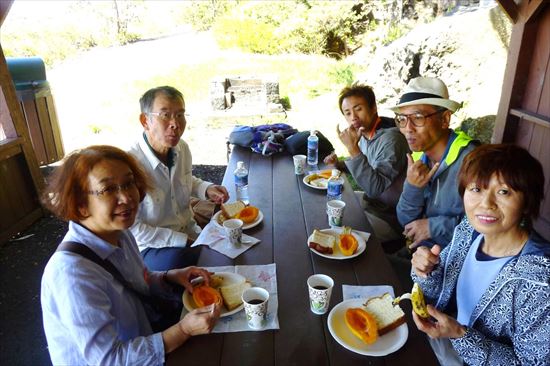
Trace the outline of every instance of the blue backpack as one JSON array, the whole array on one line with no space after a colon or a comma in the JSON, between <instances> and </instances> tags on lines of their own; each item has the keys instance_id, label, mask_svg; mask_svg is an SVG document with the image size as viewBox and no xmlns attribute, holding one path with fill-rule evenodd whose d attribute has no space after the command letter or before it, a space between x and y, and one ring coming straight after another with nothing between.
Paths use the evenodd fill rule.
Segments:
<instances>
[{"instance_id":1,"label":"blue backpack","mask_svg":"<svg viewBox=\"0 0 550 366\"><path fill-rule=\"evenodd\" d=\"M285 140L297 132L298 131L291 126L283 123L276 123L271 125L247 126L235 126L229 136L229 143L244 147L249 147L255 152L267 156L283 151Z\"/></svg>"}]
</instances>

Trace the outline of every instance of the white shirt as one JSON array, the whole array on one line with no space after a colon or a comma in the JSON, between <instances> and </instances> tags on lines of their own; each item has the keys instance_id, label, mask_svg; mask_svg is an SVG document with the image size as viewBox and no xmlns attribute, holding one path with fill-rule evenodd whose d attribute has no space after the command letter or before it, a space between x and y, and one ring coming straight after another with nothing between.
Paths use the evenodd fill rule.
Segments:
<instances>
[{"instance_id":1,"label":"white shirt","mask_svg":"<svg viewBox=\"0 0 550 366\"><path fill-rule=\"evenodd\" d=\"M54 253L46 265L42 279L41 290L41 302L44 327L51 359L54 365L162 365L164 361L164 347L161 333L153 333L145 311L139 299L121 284L109 273L97 264L77 254L63 251ZM85 245L94 251L98 256L111 262L131 285L141 292L162 293L162 272L147 272L132 235L126 230L120 237L120 247L115 247L104 241L79 224L70 221L68 231L63 241L74 241ZM144 281L147 276L149 284Z\"/></svg>"},{"instance_id":2,"label":"white shirt","mask_svg":"<svg viewBox=\"0 0 550 366\"><path fill-rule=\"evenodd\" d=\"M158 159L149 147L142 134L139 140L128 151L137 158L152 179L153 188L140 204L137 216L134 224L130 229L136 239L140 252L149 247L153 248L174 247L184 247L187 243L188 238L196 239L201 230L194 220L192 211L190 207L190 198L194 196L202 199L206 199L206 190L212 183L204 181L192 175L192 159L190 150L187 144L182 140L172 149L174 165L170 169Z\"/></svg>"}]
</instances>

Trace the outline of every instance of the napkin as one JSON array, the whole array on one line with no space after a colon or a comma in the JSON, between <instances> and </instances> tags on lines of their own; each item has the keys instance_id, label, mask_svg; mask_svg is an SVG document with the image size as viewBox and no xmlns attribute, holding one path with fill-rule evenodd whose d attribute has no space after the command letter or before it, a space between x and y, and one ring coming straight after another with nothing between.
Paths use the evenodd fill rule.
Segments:
<instances>
[{"instance_id":1,"label":"napkin","mask_svg":"<svg viewBox=\"0 0 550 366\"><path fill-rule=\"evenodd\" d=\"M239 311L232 315L220 317L212 332L215 333L238 332L243 331L262 331L272 329L279 329L278 310L278 292L277 287L276 264L273 263L265 265L252 265L230 266L203 267L211 272L230 272L239 274L245 277L254 286L262 287L268 291L270 295L268 302L267 323L262 329L252 329L248 327L246 316L244 309ZM184 305L181 316L182 319L188 312Z\"/></svg>"},{"instance_id":2,"label":"napkin","mask_svg":"<svg viewBox=\"0 0 550 366\"><path fill-rule=\"evenodd\" d=\"M357 230L353 229L355 230L351 230L353 231L351 232L356 234L365 240L365 242L368 242L369 239L371 234L370 233Z\"/></svg>"},{"instance_id":3,"label":"napkin","mask_svg":"<svg viewBox=\"0 0 550 366\"><path fill-rule=\"evenodd\" d=\"M372 297L381 296L386 293L390 293L391 296L394 297L394 292L393 287L388 285L368 286L360 286L342 285L343 300L362 298L367 299Z\"/></svg>"},{"instance_id":4,"label":"napkin","mask_svg":"<svg viewBox=\"0 0 550 366\"><path fill-rule=\"evenodd\" d=\"M200 245L206 245L215 250L233 259L253 246L260 242L260 240L243 233L242 238L243 243L239 245L235 246L231 244L225 235L225 231L212 221L206 225L198 237L192 245L192 247Z\"/></svg>"}]
</instances>

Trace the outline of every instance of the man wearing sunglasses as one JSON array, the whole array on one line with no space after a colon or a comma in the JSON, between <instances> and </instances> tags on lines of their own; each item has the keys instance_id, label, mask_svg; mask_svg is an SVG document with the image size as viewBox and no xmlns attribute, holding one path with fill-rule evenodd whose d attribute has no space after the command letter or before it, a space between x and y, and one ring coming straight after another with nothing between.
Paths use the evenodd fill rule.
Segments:
<instances>
[{"instance_id":1,"label":"man wearing sunglasses","mask_svg":"<svg viewBox=\"0 0 550 366\"><path fill-rule=\"evenodd\" d=\"M463 132L456 132L450 128L451 115L460 107L459 103L449 99L447 86L439 78L418 77L411 80L405 89L398 105L390 109L396 113L395 120L396 124L406 139L412 154L408 154L407 177L397 207L397 214L399 221L404 228L404 235L408 238L409 248L413 249L420 245L432 245L436 243L443 247L451 241L454 229L464 214L463 202L458 192L457 175L464 157L478 145Z\"/></svg>"},{"instance_id":2,"label":"man wearing sunglasses","mask_svg":"<svg viewBox=\"0 0 550 366\"><path fill-rule=\"evenodd\" d=\"M139 160L152 179L153 188L141 203L135 222L131 229L148 269L159 271L185 267L197 264L199 249L187 247L197 237L201 230L193 218L193 213L190 207L190 197L209 199L217 204L227 201L229 195L225 187L206 182L192 175L192 159L189 147L181 138L187 124L184 97L178 90L167 85L148 90L140 99L141 114L139 118L144 130L137 142L132 146L129 152Z\"/></svg>"}]
</instances>

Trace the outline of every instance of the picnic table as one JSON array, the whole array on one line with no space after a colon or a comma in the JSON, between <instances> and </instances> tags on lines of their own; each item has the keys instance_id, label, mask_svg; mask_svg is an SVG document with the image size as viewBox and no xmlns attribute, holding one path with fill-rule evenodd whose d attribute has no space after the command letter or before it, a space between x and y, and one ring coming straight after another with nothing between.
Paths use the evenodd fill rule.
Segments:
<instances>
[{"instance_id":1,"label":"picnic table","mask_svg":"<svg viewBox=\"0 0 550 366\"><path fill-rule=\"evenodd\" d=\"M405 292L386 257L379 241L371 234L363 254L351 259L336 260L319 256L308 248L307 239L314 229L323 229L328 227L326 211L326 191L309 187L302 182L303 176L294 175L293 158L287 154L276 154L268 157L234 146L222 184L229 190L232 201L235 196L233 173L238 161L244 161L249 170L249 191L251 204L259 208L263 214L262 223L244 232L262 241L234 259L203 246L198 265L203 266L265 265L275 263L276 267L279 329L274 330L215 333L194 337L167 357L167 365L367 365L434 365L438 364L424 334L417 329L412 320L410 303L403 304L409 330L407 341L399 350L382 357L367 356L350 351L337 342L330 332L327 323L328 314L316 315L311 312L306 281L310 275L318 273L325 274L333 278L335 283L332 293L329 311L343 300L342 285L391 285L397 295ZM342 199L346 202L343 224L359 231L373 232L350 185L346 180Z\"/></svg>"}]
</instances>

